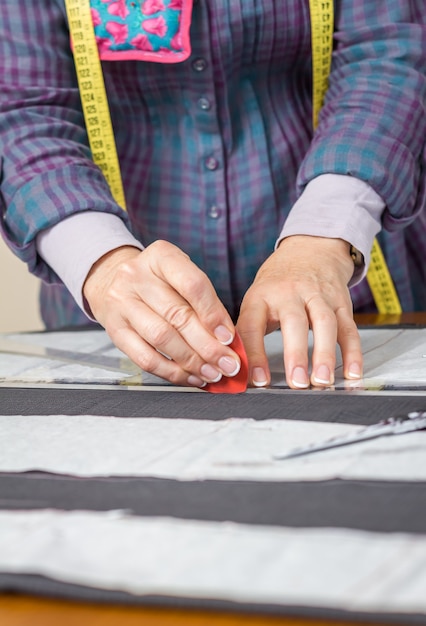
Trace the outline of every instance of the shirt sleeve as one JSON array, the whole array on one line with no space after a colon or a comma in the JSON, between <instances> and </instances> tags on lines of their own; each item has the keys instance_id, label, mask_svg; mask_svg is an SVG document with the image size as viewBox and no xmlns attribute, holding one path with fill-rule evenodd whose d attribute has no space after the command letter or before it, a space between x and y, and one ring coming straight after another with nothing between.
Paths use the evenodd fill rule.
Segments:
<instances>
[{"instance_id":1,"label":"shirt sleeve","mask_svg":"<svg viewBox=\"0 0 426 626\"><path fill-rule=\"evenodd\" d=\"M119 217L106 213L99 213L92 211L85 211L70 216L53 226L40 232L36 238L37 251L40 256L63 282L81 308L88 316L92 317L89 307L83 296L83 285L93 264L105 254L122 246L133 246L143 251L143 246L136 240Z\"/></svg>"},{"instance_id":2,"label":"shirt sleeve","mask_svg":"<svg viewBox=\"0 0 426 626\"><path fill-rule=\"evenodd\" d=\"M412 222L424 209L426 202L426 63L425 45L426 37L426 14L424 0L376 0L372 2L361 0L357 2L336 2L334 48L328 90L313 140L299 171L298 186L300 192L309 181L322 174L332 173L352 176L368 183L385 202L382 226L389 231L400 229Z\"/></svg>"},{"instance_id":3,"label":"shirt sleeve","mask_svg":"<svg viewBox=\"0 0 426 626\"><path fill-rule=\"evenodd\" d=\"M0 215L0 227L5 241L16 255L28 264L29 269L47 282L56 282L55 273L37 252L35 241L38 232L49 228L72 214L89 210L115 214L128 224L128 216L114 201L104 176L92 160L83 117L70 44L64 4L58 1L17 3L13 0L3 0L0 4L0 178L4 209Z\"/></svg>"},{"instance_id":4,"label":"shirt sleeve","mask_svg":"<svg viewBox=\"0 0 426 626\"><path fill-rule=\"evenodd\" d=\"M294 205L284 225L276 245L284 238L293 235L308 235L343 239L355 247L363 254L365 263L363 267L356 269L350 283L350 287L359 282L365 275L369 264L371 250L374 238L381 228L381 217L385 208L385 203L377 193L365 182L349 176L326 174L312 180Z\"/></svg>"}]
</instances>

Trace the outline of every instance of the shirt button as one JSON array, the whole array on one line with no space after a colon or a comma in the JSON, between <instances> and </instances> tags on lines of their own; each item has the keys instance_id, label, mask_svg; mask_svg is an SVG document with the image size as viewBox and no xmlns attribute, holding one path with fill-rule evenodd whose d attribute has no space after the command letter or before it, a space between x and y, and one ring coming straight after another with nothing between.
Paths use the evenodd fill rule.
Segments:
<instances>
[{"instance_id":1,"label":"shirt button","mask_svg":"<svg viewBox=\"0 0 426 626\"><path fill-rule=\"evenodd\" d=\"M204 97L200 97L198 101L198 106L201 110L205 111L210 110L211 106L210 100Z\"/></svg>"},{"instance_id":2,"label":"shirt button","mask_svg":"<svg viewBox=\"0 0 426 626\"><path fill-rule=\"evenodd\" d=\"M212 205L208 210L208 216L213 219L218 219L220 216L221 212L219 208L215 205Z\"/></svg>"},{"instance_id":3,"label":"shirt button","mask_svg":"<svg viewBox=\"0 0 426 626\"><path fill-rule=\"evenodd\" d=\"M205 165L208 170L213 171L217 169L219 165L218 160L214 157L210 156L212 157L208 157L205 161Z\"/></svg>"},{"instance_id":4,"label":"shirt button","mask_svg":"<svg viewBox=\"0 0 426 626\"><path fill-rule=\"evenodd\" d=\"M192 66L195 72L201 72L205 70L207 66L207 61L203 58L198 58L193 61Z\"/></svg>"}]
</instances>

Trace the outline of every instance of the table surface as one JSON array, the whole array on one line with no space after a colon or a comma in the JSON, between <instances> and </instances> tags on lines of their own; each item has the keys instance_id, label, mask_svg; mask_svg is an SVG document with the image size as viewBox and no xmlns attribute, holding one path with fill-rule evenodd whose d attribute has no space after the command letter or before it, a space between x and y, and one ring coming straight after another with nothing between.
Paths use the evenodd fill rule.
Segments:
<instances>
[{"instance_id":1,"label":"table surface","mask_svg":"<svg viewBox=\"0 0 426 626\"><path fill-rule=\"evenodd\" d=\"M125 607L114 605L89 604L23 596L6 595L0 597L0 621L3 626L22 626L31 624L31 626L67 626L77 624L81 626L133 626L137 625L150 626L330 626L359 626L359 622L347 622L299 618L290 618L272 616L201 611L131 607ZM363 622L363 626L373 626L372 622Z\"/></svg>"},{"instance_id":2,"label":"table surface","mask_svg":"<svg viewBox=\"0 0 426 626\"><path fill-rule=\"evenodd\" d=\"M341 621L246 614L211 611L187 610L145 607L136 607L78 602L11 594L0 594L0 622L2 626L23 626L27 624L34 626L55 626L59 623L63 626L74 624L81 626L110 626L117 624L121 626L132 626L138 624L146 626L220 626L297 626L355 626L359 621ZM401 315L390 316L375 314L364 314L356 316L356 320L359 325L396 325L400 324L417 325L426 324L426 313L405 313ZM373 626L373 622L363 622L364 626Z\"/></svg>"}]
</instances>

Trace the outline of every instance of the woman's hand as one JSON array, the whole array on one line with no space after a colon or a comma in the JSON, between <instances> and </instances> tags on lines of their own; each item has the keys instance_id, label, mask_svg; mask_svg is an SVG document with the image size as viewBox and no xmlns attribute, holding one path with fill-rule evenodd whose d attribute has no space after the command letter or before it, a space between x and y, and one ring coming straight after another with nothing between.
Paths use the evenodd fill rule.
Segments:
<instances>
[{"instance_id":1,"label":"woman's hand","mask_svg":"<svg viewBox=\"0 0 426 626\"><path fill-rule=\"evenodd\" d=\"M284 350L284 362L287 384L294 389L308 388L310 382L316 386L328 386L334 383L335 355L336 341L341 347L345 378L358 379L362 374L362 355L360 339L353 317L352 304L347 285L352 276L354 268L349 252L349 244L343 240L306 236L292 236L283 240L280 245L261 267L252 285L244 297L237 326L248 355L250 371L250 383L256 386L264 386L270 383L270 373L264 347L264 335L281 327ZM311 375L308 368L308 328L313 330L314 344Z\"/></svg>"},{"instance_id":2,"label":"woman's hand","mask_svg":"<svg viewBox=\"0 0 426 626\"><path fill-rule=\"evenodd\" d=\"M208 382L216 382L223 376L235 376L240 368L240 358L229 346L236 332L230 317L219 300L209 279L179 248L165 241L156 241L141 252L135 248L126 246L109 252L93 266L86 280L83 291L94 317L102 324L116 346L125 353L142 369L165 379L175 384L202 387Z\"/></svg>"}]
</instances>

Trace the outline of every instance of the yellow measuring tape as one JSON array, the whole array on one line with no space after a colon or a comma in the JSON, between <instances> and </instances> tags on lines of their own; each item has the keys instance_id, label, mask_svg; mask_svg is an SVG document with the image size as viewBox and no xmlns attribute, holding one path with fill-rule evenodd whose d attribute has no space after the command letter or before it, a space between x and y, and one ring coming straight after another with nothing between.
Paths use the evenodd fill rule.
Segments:
<instances>
[{"instance_id":1,"label":"yellow measuring tape","mask_svg":"<svg viewBox=\"0 0 426 626\"><path fill-rule=\"evenodd\" d=\"M115 141L99 55L94 33L89 0L65 0L79 88L88 137L93 159L105 176L115 200L122 208L126 209L125 199ZM331 63L332 44L334 25L333 0L310 0L312 50L313 62L313 125L317 126L319 113L326 93ZM399 314L402 310L387 265L377 240L373 244L367 279L379 312Z\"/></svg>"},{"instance_id":2,"label":"yellow measuring tape","mask_svg":"<svg viewBox=\"0 0 426 626\"><path fill-rule=\"evenodd\" d=\"M333 41L334 21L334 8L332 0L310 0L311 28L313 83L313 128L317 126L319 113L323 103L328 84L328 78L330 71ZM384 314L400 314L402 310L388 267L377 239L374 239L371 255L371 259L367 274L367 280L373 295L378 312Z\"/></svg>"},{"instance_id":3,"label":"yellow measuring tape","mask_svg":"<svg viewBox=\"0 0 426 626\"><path fill-rule=\"evenodd\" d=\"M312 63L313 81L312 97L313 113L313 127L316 128L318 124L318 119L328 85L328 77L330 72L333 43L334 21L334 8L332 0L310 0L311 34Z\"/></svg>"},{"instance_id":4,"label":"yellow measuring tape","mask_svg":"<svg viewBox=\"0 0 426 626\"><path fill-rule=\"evenodd\" d=\"M370 263L367 274L367 280L374 297L378 312L382 314L402 314L402 308L382 251L377 239L375 239L371 251Z\"/></svg>"},{"instance_id":5,"label":"yellow measuring tape","mask_svg":"<svg viewBox=\"0 0 426 626\"><path fill-rule=\"evenodd\" d=\"M89 0L65 0L78 82L85 122L93 160L103 173L109 185L112 195L119 206L126 210L125 198L120 169L103 76L93 25Z\"/></svg>"}]
</instances>

